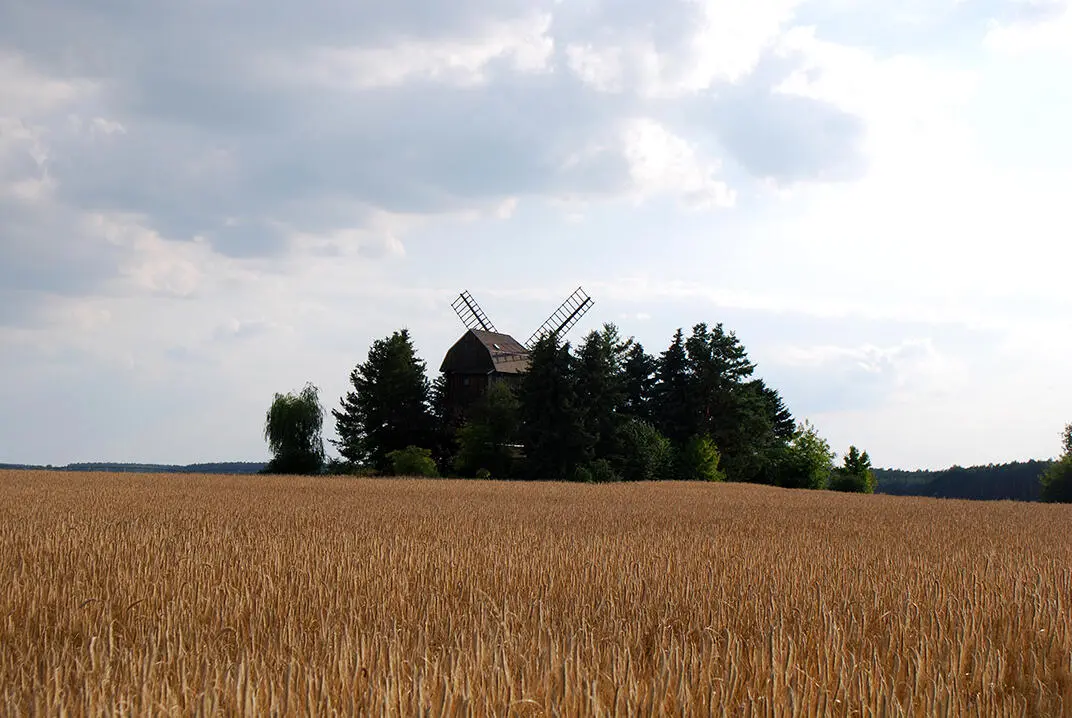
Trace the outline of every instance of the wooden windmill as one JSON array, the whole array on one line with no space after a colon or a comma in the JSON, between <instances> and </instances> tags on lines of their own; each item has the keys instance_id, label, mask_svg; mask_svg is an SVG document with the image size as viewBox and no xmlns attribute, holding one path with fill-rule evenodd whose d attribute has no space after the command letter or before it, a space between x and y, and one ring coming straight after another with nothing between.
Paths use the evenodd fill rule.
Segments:
<instances>
[{"instance_id":1,"label":"wooden windmill","mask_svg":"<svg viewBox=\"0 0 1072 718\"><path fill-rule=\"evenodd\" d=\"M468 331L447 352L440 369L446 377L446 409L452 419L460 419L468 407L485 394L493 383L502 381L515 384L529 365L529 353L539 340L551 333L561 337L568 333L593 306L595 302L579 287L557 308L523 344L510 335L499 332L468 291L463 291L451 305Z\"/></svg>"}]
</instances>

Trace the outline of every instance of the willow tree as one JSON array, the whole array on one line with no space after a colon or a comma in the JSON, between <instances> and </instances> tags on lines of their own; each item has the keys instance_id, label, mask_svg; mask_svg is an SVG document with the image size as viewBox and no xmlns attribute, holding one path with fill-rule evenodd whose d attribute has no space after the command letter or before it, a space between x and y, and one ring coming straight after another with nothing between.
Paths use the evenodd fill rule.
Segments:
<instances>
[{"instance_id":1,"label":"willow tree","mask_svg":"<svg viewBox=\"0 0 1072 718\"><path fill-rule=\"evenodd\" d=\"M276 394L265 418L264 435L273 457L265 469L266 473L299 474L317 474L321 472L324 462L324 448L322 436L323 410L319 400L319 389L309 382L299 393Z\"/></svg>"}]
</instances>

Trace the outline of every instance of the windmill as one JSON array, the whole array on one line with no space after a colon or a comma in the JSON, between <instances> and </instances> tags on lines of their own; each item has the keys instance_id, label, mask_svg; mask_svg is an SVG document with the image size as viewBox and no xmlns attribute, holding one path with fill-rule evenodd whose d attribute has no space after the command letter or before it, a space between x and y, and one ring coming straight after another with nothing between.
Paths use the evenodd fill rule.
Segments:
<instances>
[{"instance_id":1,"label":"windmill","mask_svg":"<svg viewBox=\"0 0 1072 718\"><path fill-rule=\"evenodd\" d=\"M440 369L447 379L446 394L447 411L453 418L462 415L466 408L486 393L491 384L501 381L514 384L529 365L529 353L541 339L551 334L561 337L570 331L593 306L595 302L579 286L539 327L524 344L507 334L499 332L484 311L468 291L463 291L451 305L468 331L448 350Z\"/></svg>"}]
</instances>

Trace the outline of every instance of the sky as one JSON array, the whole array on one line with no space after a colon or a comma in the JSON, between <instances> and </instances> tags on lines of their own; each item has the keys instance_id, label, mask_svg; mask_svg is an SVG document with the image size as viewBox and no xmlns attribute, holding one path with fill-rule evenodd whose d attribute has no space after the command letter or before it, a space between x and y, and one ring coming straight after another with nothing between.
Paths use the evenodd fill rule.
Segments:
<instances>
[{"instance_id":1,"label":"sky","mask_svg":"<svg viewBox=\"0 0 1072 718\"><path fill-rule=\"evenodd\" d=\"M1072 412L1072 294L1067 276L1072 262L1072 7L1068 0L533 0L237 2L233 0L4 0L0 13L0 462L53 463L100 460L170 463L264 459L263 419L273 395L316 383L329 413L374 340L408 327L431 373L464 329L449 304L468 289L499 328L523 340L579 285L596 305L569 339L612 321L655 354L665 349L675 329L705 322L732 329L798 419L809 419L840 455L851 443L869 451L876 466L916 469L1052 457Z\"/></svg>"}]
</instances>

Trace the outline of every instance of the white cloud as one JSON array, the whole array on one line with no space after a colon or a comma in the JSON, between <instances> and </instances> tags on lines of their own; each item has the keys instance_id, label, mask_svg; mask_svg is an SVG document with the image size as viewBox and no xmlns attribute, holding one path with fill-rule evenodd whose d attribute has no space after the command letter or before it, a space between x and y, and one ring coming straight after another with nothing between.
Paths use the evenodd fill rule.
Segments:
<instances>
[{"instance_id":1,"label":"white cloud","mask_svg":"<svg viewBox=\"0 0 1072 718\"><path fill-rule=\"evenodd\" d=\"M98 87L96 83L80 78L62 79L45 75L33 69L19 53L6 51L0 46L0 115L29 117L55 110L87 97L97 91Z\"/></svg>"},{"instance_id":2,"label":"white cloud","mask_svg":"<svg viewBox=\"0 0 1072 718\"><path fill-rule=\"evenodd\" d=\"M725 182L715 178L719 170L719 162L701 159L694 148L685 140L649 118L637 118L623 122L622 137L625 158L639 199L666 193L676 195L688 206L700 208L717 207L725 208L734 206L736 196Z\"/></svg>"},{"instance_id":3,"label":"white cloud","mask_svg":"<svg viewBox=\"0 0 1072 718\"><path fill-rule=\"evenodd\" d=\"M1029 6L1036 11L1039 16L1032 19L1002 23L998 21L991 21L984 43L987 48L997 53L1015 57L1044 52L1054 52L1066 55L1072 54L1072 4L1064 0L1032 0L1020 3Z\"/></svg>"},{"instance_id":4,"label":"white cloud","mask_svg":"<svg viewBox=\"0 0 1072 718\"><path fill-rule=\"evenodd\" d=\"M566 49L569 68L577 77L597 91L610 93L633 92L648 98L670 98L702 91L722 83L738 83L753 71L762 56L779 36L802 0L777 0L759 3L743 3L724 0L703 0L679 4L690 11L689 17L680 24L688 28L674 43L662 42L642 28L635 28L612 39L570 43Z\"/></svg>"}]
</instances>

